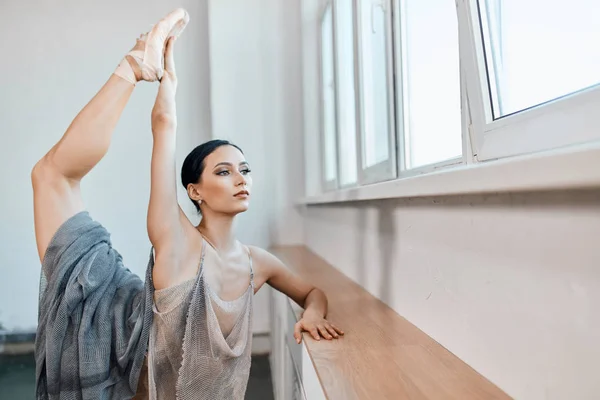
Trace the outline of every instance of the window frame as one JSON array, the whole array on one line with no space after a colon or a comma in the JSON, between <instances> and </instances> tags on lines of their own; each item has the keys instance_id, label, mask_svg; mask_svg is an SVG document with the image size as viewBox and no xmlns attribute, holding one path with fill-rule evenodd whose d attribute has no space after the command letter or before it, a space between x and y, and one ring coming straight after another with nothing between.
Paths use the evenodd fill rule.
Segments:
<instances>
[{"instance_id":1,"label":"window frame","mask_svg":"<svg viewBox=\"0 0 600 400\"><path fill-rule=\"evenodd\" d=\"M577 91L502 117L494 119L489 82L494 81L494 76L488 83L488 67L486 63L486 50L483 32L486 24L482 9L485 5L485 0L458 0L459 21L459 32L461 23L468 29L462 29L462 35L458 37L462 45L468 48L468 56L465 61L467 94L470 100L469 105L474 133L472 137L474 157L479 161L485 161L558 149L564 147L583 144L600 139L600 118L595 117L600 109L600 84ZM589 121L593 121L593 126L589 126ZM463 13L462 22L459 16Z\"/></svg>"},{"instance_id":2,"label":"window frame","mask_svg":"<svg viewBox=\"0 0 600 400\"><path fill-rule=\"evenodd\" d=\"M342 183L340 171L343 167L342 157L340 157L341 137L342 133L339 127L339 119L341 103L340 104L339 75L337 72L340 66L337 49L338 47L338 37L337 26L338 22L337 15L337 7L336 3L339 1L349 1L347 0L328 0L332 5L333 30L334 66L335 82L336 88L335 95L336 101L337 135L336 140L337 146L337 189L344 189L362 185L359 162L360 152L358 145L361 118L358 105L359 100L357 62L358 64L357 29L357 25L356 0L351 0L352 16L352 29L353 67L354 99L355 131L355 151L356 173L356 182Z\"/></svg>"},{"instance_id":3,"label":"window frame","mask_svg":"<svg viewBox=\"0 0 600 400\"><path fill-rule=\"evenodd\" d=\"M461 115L462 124L461 129L462 155L437 162L412 168L407 168L408 161L406 152L410 145L410 136L407 127L410 123L408 108L408 102L404 100L409 98L407 87L407 80L408 76L405 72L407 54L404 46L403 38L406 37L406 19L405 4L406 0L392 0L392 27L397 27L400 29L394 29L394 47L393 51L395 80L394 92L396 107L395 113L397 124L396 123L397 163L397 175L399 179L425 174L449 167L461 165L467 163L468 155L466 151L467 147L465 142L467 125L464 122L464 111ZM462 94L462 75L461 77L461 92L460 97L461 109L464 110L464 98ZM459 41L459 52L460 50L460 39Z\"/></svg>"},{"instance_id":4,"label":"window frame","mask_svg":"<svg viewBox=\"0 0 600 400\"><path fill-rule=\"evenodd\" d=\"M355 56L355 73L357 84L355 89L357 96L357 111L359 122L356 141L358 166L358 179L359 185L366 185L391 180L397 178L397 153L396 134L394 80L394 67L392 13L391 0L353 0L355 25L355 41L357 50ZM382 3L386 19L386 61L387 83L388 129L388 159L372 166L365 168L365 159L363 151L363 140L365 136L365 121L363 117L365 104L365 95L363 87L363 63L360 55L363 47L362 40L362 27L360 9L361 1L369 1L373 9L373 3L377 1Z\"/></svg>"},{"instance_id":5,"label":"window frame","mask_svg":"<svg viewBox=\"0 0 600 400\"><path fill-rule=\"evenodd\" d=\"M320 95L319 93L320 105L319 109L321 134L319 135L321 152L320 156L322 168L321 173L321 185L322 191L331 191L339 189L339 153L338 120L337 100L338 96L337 84L335 42L335 30L334 25L335 21L333 1L329 0L324 3L319 15L319 20L320 34L318 35L319 45L319 52L318 56L319 62L319 83ZM335 104L334 107L334 113L335 129L334 133L335 143L335 178L331 180L327 179L325 171L327 167L328 160L326 151L325 120L325 84L323 80L323 26L328 9L330 10L332 22L331 26L333 73L334 97Z\"/></svg>"}]
</instances>

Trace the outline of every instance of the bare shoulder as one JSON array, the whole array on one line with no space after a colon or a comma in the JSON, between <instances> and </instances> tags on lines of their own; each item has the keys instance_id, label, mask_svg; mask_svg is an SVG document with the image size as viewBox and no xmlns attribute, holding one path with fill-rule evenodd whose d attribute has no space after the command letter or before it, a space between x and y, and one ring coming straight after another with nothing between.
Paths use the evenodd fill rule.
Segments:
<instances>
[{"instance_id":1,"label":"bare shoulder","mask_svg":"<svg viewBox=\"0 0 600 400\"><path fill-rule=\"evenodd\" d=\"M256 267L255 270L256 281L259 288L262 283L266 283L273 288L291 298L298 304L303 305L308 294L316 287L303 279L290 268L285 265L280 259L266 250L253 246L249 246Z\"/></svg>"},{"instance_id":2,"label":"bare shoulder","mask_svg":"<svg viewBox=\"0 0 600 400\"><path fill-rule=\"evenodd\" d=\"M258 268L265 272L272 271L281 268L286 268L282 261L277 258L277 257L266 250L259 247L253 246L247 246L250 250L254 264Z\"/></svg>"}]
</instances>

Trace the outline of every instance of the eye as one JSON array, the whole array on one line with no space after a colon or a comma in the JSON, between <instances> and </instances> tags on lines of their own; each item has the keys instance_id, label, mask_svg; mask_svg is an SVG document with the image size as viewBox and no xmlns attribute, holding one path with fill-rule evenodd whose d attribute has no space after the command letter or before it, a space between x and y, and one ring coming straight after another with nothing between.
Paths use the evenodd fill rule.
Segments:
<instances>
[{"instance_id":1,"label":"eye","mask_svg":"<svg viewBox=\"0 0 600 400\"><path fill-rule=\"evenodd\" d=\"M244 169L240 172L244 175L248 175L247 174L251 173L251 170L247 168L245 169Z\"/></svg>"},{"instance_id":2,"label":"eye","mask_svg":"<svg viewBox=\"0 0 600 400\"><path fill-rule=\"evenodd\" d=\"M225 170L217 172L217 175L222 176L224 176L229 175L229 171L228 170Z\"/></svg>"}]
</instances>

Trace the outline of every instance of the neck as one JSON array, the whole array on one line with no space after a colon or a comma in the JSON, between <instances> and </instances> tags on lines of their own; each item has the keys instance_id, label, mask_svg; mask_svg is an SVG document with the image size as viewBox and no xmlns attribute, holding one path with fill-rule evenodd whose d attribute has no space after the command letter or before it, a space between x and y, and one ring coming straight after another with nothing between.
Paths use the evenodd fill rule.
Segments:
<instances>
[{"instance_id":1,"label":"neck","mask_svg":"<svg viewBox=\"0 0 600 400\"><path fill-rule=\"evenodd\" d=\"M220 215L210 214L206 213L203 217L197 229L216 250L221 253L225 253L231 250L235 247L236 241L233 231L233 217L228 215Z\"/></svg>"}]
</instances>

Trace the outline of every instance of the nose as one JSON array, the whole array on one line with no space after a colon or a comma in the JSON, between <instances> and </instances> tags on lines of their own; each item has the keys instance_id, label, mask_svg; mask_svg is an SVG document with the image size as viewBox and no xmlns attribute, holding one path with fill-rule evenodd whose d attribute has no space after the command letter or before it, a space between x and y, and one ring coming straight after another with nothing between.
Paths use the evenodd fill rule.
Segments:
<instances>
[{"instance_id":1,"label":"nose","mask_svg":"<svg viewBox=\"0 0 600 400\"><path fill-rule=\"evenodd\" d=\"M246 186L247 182L246 178L243 174L239 173L238 174L238 181L236 182L236 186Z\"/></svg>"}]
</instances>

